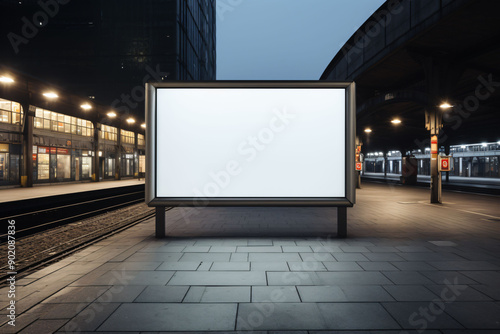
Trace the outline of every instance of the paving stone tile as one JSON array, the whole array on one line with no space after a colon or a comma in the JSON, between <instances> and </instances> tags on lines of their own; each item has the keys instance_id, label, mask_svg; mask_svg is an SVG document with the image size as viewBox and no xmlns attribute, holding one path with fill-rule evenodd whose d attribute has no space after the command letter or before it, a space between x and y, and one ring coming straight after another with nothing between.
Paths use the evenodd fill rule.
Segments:
<instances>
[{"instance_id":1,"label":"paving stone tile","mask_svg":"<svg viewBox=\"0 0 500 334\"><path fill-rule=\"evenodd\" d=\"M312 262L319 261L319 262L326 261L336 261L336 260L332 255L331 253L315 253L309 252L311 253L299 253L300 257L301 257L302 261Z\"/></svg>"},{"instance_id":2,"label":"paving stone tile","mask_svg":"<svg viewBox=\"0 0 500 334\"><path fill-rule=\"evenodd\" d=\"M492 271L461 271L461 273L478 283L479 283L492 286L498 286L498 282L500 282L500 272ZM468 283L460 283L463 284L470 284Z\"/></svg>"},{"instance_id":3,"label":"paving stone tile","mask_svg":"<svg viewBox=\"0 0 500 334\"><path fill-rule=\"evenodd\" d=\"M339 252L343 252L340 248L339 246L326 246L323 245L319 246L311 246L311 249L316 253L330 253Z\"/></svg>"},{"instance_id":4,"label":"paving stone tile","mask_svg":"<svg viewBox=\"0 0 500 334\"><path fill-rule=\"evenodd\" d=\"M296 246L295 239L286 240L282 239L274 239L273 242L273 246Z\"/></svg>"},{"instance_id":5,"label":"paving stone tile","mask_svg":"<svg viewBox=\"0 0 500 334\"><path fill-rule=\"evenodd\" d=\"M168 284L169 285L201 285L205 286L214 285L230 285L239 286L243 285L247 286L256 285L267 285L265 272L250 271L248 272L222 271L212 272L213 271L205 272L187 272L176 272Z\"/></svg>"},{"instance_id":6,"label":"paving stone tile","mask_svg":"<svg viewBox=\"0 0 500 334\"><path fill-rule=\"evenodd\" d=\"M189 288L189 291L184 299L183 303L192 303L207 302L211 303L218 302L250 302L250 287L200 287L196 286Z\"/></svg>"},{"instance_id":7,"label":"paving stone tile","mask_svg":"<svg viewBox=\"0 0 500 334\"><path fill-rule=\"evenodd\" d=\"M392 284L392 282L379 272L318 272L317 275L319 277L321 285L379 285Z\"/></svg>"},{"instance_id":8,"label":"paving stone tile","mask_svg":"<svg viewBox=\"0 0 500 334\"><path fill-rule=\"evenodd\" d=\"M204 253L209 251L210 250L210 246L188 246L184 248L182 252L186 253L190 252L197 253Z\"/></svg>"},{"instance_id":9,"label":"paving stone tile","mask_svg":"<svg viewBox=\"0 0 500 334\"><path fill-rule=\"evenodd\" d=\"M229 262L230 257L232 253L183 253L182 257L179 260L179 262L209 262L207 261L214 262L214 261L221 262Z\"/></svg>"},{"instance_id":10,"label":"paving stone tile","mask_svg":"<svg viewBox=\"0 0 500 334\"><path fill-rule=\"evenodd\" d=\"M283 252L288 252L303 253L312 252L312 250L310 246L282 246Z\"/></svg>"},{"instance_id":11,"label":"paving stone tile","mask_svg":"<svg viewBox=\"0 0 500 334\"><path fill-rule=\"evenodd\" d=\"M145 247L137 251L140 252L145 252L160 253L164 252L173 253L180 253L187 247L185 246L173 246L166 245L162 246L151 246Z\"/></svg>"},{"instance_id":12,"label":"paving stone tile","mask_svg":"<svg viewBox=\"0 0 500 334\"><path fill-rule=\"evenodd\" d=\"M95 331L120 305L119 303L92 303L86 307L83 311L64 325L61 329L67 332Z\"/></svg>"},{"instance_id":13,"label":"paving stone tile","mask_svg":"<svg viewBox=\"0 0 500 334\"><path fill-rule=\"evenodd\" d=\"M471 286L465 285L428 285L425 287L438 296L439 299L445 301L463 301L467 302L478 301L491 301L491 298L475 289Z\"/></svg>"},{"instance_id":14,"label":"paving stone tile","mask_svg":"<svg viewBox=\"0 0 500 334\"><path fill-rule=\"evenodd\" d=\"M376 303L320 303L318 306L322 315L327 323L326 325L328 329L350 330L363 329L399 329L400 327L397 323L381 305Z\"/></svg>"},{"instance_id":15,"label":"paving stone tile","mask_svg":"<svg viewBox=\"0 0 500 334\"><path fill-rule=\"evenodd\" d=\"M211 246L209 252L212 253L235 253L237 247L235 246Z\"/></svg>"},{"instance_id":16,"label":"paving stone tile","mask_svg":"<svg viewBox=\"0 0 500 334\"><path fill-rule=\"evenodd\" d=\"M428 278L437 284L445 284L445 282L449 282L455 284L476 284L478 282L466 276L461 273L454 271L439 271L421 271L420 273Z\"/></svg>"},{"instance_id":17,"label":"paving stone tile","mask_svg":"<svg viewBox=\"0 0 500 334\"><path fill-rule=\"evenodd\" d=\"M363 269L358 263L354 262L323 262L328 271L363 271Z\"/></svg>"},{"instance_id":18,"label":"paving stone tile","mask_svg":"<svg viewBox=\"0 0 500 334\"><path fill-rule=\"evenodd\" d=\"M282 253L283 251L281 246L238 246L237 248L237 252L250 253Z\"/></svg>"},{"instance_id":19,"label":"paving stone tile","mask_svg":"<svg viewBox=\"0 0 500 334\"><path fill-rule=\"evenodd\" d=\"M43 320L37 320L19 332L21 333L26 334L30 334L51 333L57 331L59 328L65 324L66 320L47 320L41 319Z\"/></svg>"},{"instance_id":20,"label":"paving stone tile","mask_svg":"<svg viewBox=\"0 0 500 334\"><path fill-rule=\"evenodd\" d=\"M113 270L154 270L158 268L162 263L163 262L124 262L120 263L113 263L114 265Z\"/></svg>"},{"instance_id":21,"label":"paving stone tile","mask_svg":"<svg viewBox=\"0 0 500 334\"><path fill-rule=\"evenodd\" d=\"M236 329L239 331L264 330L300 330L323 329L327 329L324 317L320 312L320 310L316 304L312 303L243 303L239 305ZM260 316L258 322L254 321L255 314L263 314L263 311L273 316Z\"/></svg>"},{"instance_id":22,"label":"paving stone tile","mask_svg":"<svg viewBox=\"0 0 500 334\"><path fill-rule=\"evenodd\" d=\"M345 261L370 261L369 259L362 254L360 253L334 253L332 254L336 260L340 262Z\"/></svg>"},{"instance_id":23,"label":"paving stone tile","mask_svg":"<svg viewBox=\"0 0 500 334\"><path fill-rule=\"evenodd\" d=\"M268 284L266 285L273 286L286 286L305 285L309 285L320 284L321 281L318 276L317 272L266 272Z\"/></svg>"},{"instance_id":24,"label":"paving stone tile","mask_svg":"<svg viewBox=\"0 0 500 334\"><path fill-rule=\"evenodd\" d=\"M230 258L230 262L245 262L249 261L248 257L248 253L232 253Z\"/></svg>"},{"instance_id":25,"label":"paving stone tile","mask_svg":"<svg viewBox=\"0 0 500 334\"><path fill-rule=\"evenodd\" d=\"M108 285L112 284L119 285L166 285L167 283L173 275L174 272L166 271L127 271L124 270L120 271L110 271L95 279L92 284L95 285Z\"/></svg>"},{"instance_id":26,"label":"paving stone tile","mask_svg":"<svg viewBox=\"0 0 500 334\"><path fill-rule=\"evenodd\" d=\"M184 271L193 270L193 271L198 269L201 263L200 261L192 262L182 261L184 262L164 262L155 270L176 271Z\"/></svg>"},{"instance_id":27,"label":"paving stone tile","mask_svg":"<svg viewBox=\"0 0 500 334\"><path fill-rule=\"evenodd\" d=\"M209 271L213 264L214 263L209 261L207 262L201 262L200 266L198 267L197 271Z\"/></svg>"},{"instance_id":28,"label":"paving stone tile","mask_svg":"<svg viewBox=\"0 0 500 334\"><path fill-rule=\"evenodd\" d=\"M389 253L398 252L400 251L396 248L391 246L366 246L366 247L370 252L379 253Z\"/></svg>"},{"instance_id":29,"label":"paving stone tile","mask_svg":"<svg viewBox=\"0 0 500 334\"><path fill-rule=\"evenodd\" d=\"M320 262L305 261L303 262L288 262L289 267L291 272L292 271L325 271L327 270L323 264L324 263Z\"/></svg>"},{"instance_id":30,"label":"paving stone tile","mask_svg":"<svg viewBox=\"0 0 500 334\"><path fill-rule=\"evenodd\" d=\"M398 271L400 270L388 262L360 262L358 263L364 270L369 271Z\"/></svg>"},{"instance_id":31,"label":"paving stone tile","mask_svg":"<svg viewBox=\"0 0 500 334\"><path fill-rule=\"evenodd\" d=\"M392 264L400 270L405 271L434 271L437 269L425 262L413 261L398 261L396 262L391 262Z\"/></svg>"},{"instance_id":32,"label":"paving stone tile","mask_svg":"<svg viewBox=\"0 0 500 334\"><path fill-rule=\"evenodd\" d=\"M399 256L408 261L422 261L426 262L433 261L460 261L464 259L457 255L452 253L442 252L438 253L432 252L405 253L398 253Z\"/></svg>"},{"instance_id":33,"label":"paving stone tile","mask_svg":"<svg viewBox=\"0 0 500 334\"><path fill-rule=\"evenodd\" d=\"M460 329L464 327L458 323L458 322L447 314L442 312L438 305L431 302L394 302L390 303L382 303L383 306L404 329L424 330L431 329L439 329L443 328L452 329ZM437 310L436 314L430 310Z\"/></svg>"},{"instance_id":34,"label":"paving stone tile","mask_svg":"<svg viewBox=\"0 0 500 334\"><path fill-rule=\"evenodd\" d=\"M419 285L432 284L432 281L418 272L410 271L404 271L394 272L388 271L382 273L388 278L395 284L401 285L405 284L410 285Z\"/></svg>"},{"instance_id":35,"label":"paving stone tile","mask_svg":"<svg viewBox=\"0 0 500 334\"><path fill-rule=\"evenodd\" d=\"M432 252L432 250L424 246L398 246L395 248L401 252L412 253L417 253Z\"/></svg>"},{"instance_id":36,"label":"paving stone tile","mask_svg":"<svg viewBox=\"0 0 500 334\"><path fill-rule=\"evenodd\" d=\"M341 250L346 253L359 253L370 252L366 247L362 246L340 246Z\"/></svg>"},{"instance_id":37,"label":"paving stone tile","mask_svg":"<svg viewBox=\"0 0 500 334\"><path fill-rule=\"evenodd\" d=\"M248 256L249 261L254 262L279 262L283 261L287 262L292 261L302 261L302 260L298 253L249 253L249 258Z\"/></svg>"},{"instance_id":38,"label":"paving stone tile","mask_svg":"<svg viewBox=\"0 0 500 334\"><path fill-rule=\"evenodd\" d=\"M280 262L250 262L250 266L252 271L289 271L289 268L287 262L282 261Z\"/></svg>"},{"instance_id":39,"label":"paving stone tile","mask_svg":"<svg viewBox=\"0 0 500 334\"><path fill-rule=\"evenodd\" d=\"M248 246L271 246L273 245L273 241L270 239L249 239L247 243Z\"/></svg>"},{"instance_id":40,"label":"paving stone tile","mask_svg":"<svg viewBox=\"0 0 500 334\"><path fill-rule=\"evenodd\" d=\"M253 286L252 289L252 303L270 303L301 302L297 290L294 286Z\"/></svg>"},{"instance_id":41,"label":"paving stone tile","mask_svg":"<svg viewBox=\"0 0 500 334\"><path fill-rule=\"evenodd\" d=\"M91 303L58 303L56 304L42 303L37 305L28 312L33 313L37 313L40 319L70 319L77 315L84 308Z\"/></svg>"},{"instance_id":42,"label":"paving stone tile","mask_svg":"<svg viewBox=\"0 0 500 334\"><path fill-rule=\"evenodd\" d=\"M118 286L112 286L95 301L102 303L117 303L130 302L134 301L137 296L147 287L142 285Z\"/></svg>"},{"instance_id":43,"label":"paving stone tile","mask_svg":"<svg viewBox=\"0 0 500 334\"><path fill-rule=\"evenodd\" d=\"M250 262L213 262L213 265L211 266L210 271L246 271L250 270Z\"/></svg>"},{"instance_id":44,"label":"paving stone tile","mask_svg":"<svg viewBox=\"0 0 500 334\"><path fill-rule=\"evenodd\" d=\"M168 303L135 303L131 304L122 304L103 324L98 331L213 331L234 330L237 307L237 304L226 304L222 303L216 304L206 303L198 304L178 303L174 304Z\"/></svg>"},{"instance_id":45,"label":"paving stone tile","mask_svg":"<svg viewBox=\"0 0 500 334\"><path fill-rule=\"evenodd\" d=\"M371 261L406 261L402 257L398 255L400 253L386 253L380 252L382 253L363 253L363 255Z\"/></svg>"},{"instance_id":46,"label":"paving stone tile","mask_svg":"<svg viewBox=\"0 0 500 334\"><path fill-rule=\"evenodd\" d=\"M85 302L89 303L95 300L109 289L109 287L98 286L96 287L67 287L43 301L43 303L80 303Z\"/></svg>"},{"instance_id":47,"label":"paving stone tile","mask_svg":"<svg viewBox=\"0 0 500 334\"><path fill-rule=\"evenodd\" d=\"M189 287L185 286L149 286L133 301L140 303L159 303L157 302L166 303L181 302L188 291Z\"/></svg>"},{"instance_id":48,"label":"paving stone tile","mask_svg":"<svg viewBox=\"0 0 500 334\"><path fill-rule=\"evenodd\" d=\"M388 286L384 286L385 290L388 291L395 300L400 301L408 302L412 301L416 302L421 301L431 301L438 298L438 296L430 291L426 287L419 285L392 285Z\"/></svg>"},{"instance_id":49,"label":"paving stone tile","mask_svg":"<svg viewBox=\"0 0 500 334\"><path fill-rule=\"evenodd\" d=\"M485 261L437 261L433 262L428 263L439 270L453 270L457 271L476 270L500 270L500 267Z\"/></svg>"},{"instance_id":50,"label":"paving stone tile","mask_svg":"<svg viewBox=\"0 0 500 334\"><path fill-rule=\"evenodd\" d=\"M166 261L170 262L174 262L179 260L184 253L135 253L131 255L125 260L128 262L166 262Z\"/></svg>"},{"instance_id":51,"label":"paving stone tile","mask_svg":"<svg viewBox=\"0 0 500 334\"><path fill-rule=\"evenodd\" d=\"M484 294L490 298L496 300L500 300L500 286L479 285L471 285L470 287Z\"/></svg>"},{"instance_id":52,"label":"paving stone tile","mask_svg":"<svg viewBox=\"0 0 500 334\"><path fill-rule=\"evenodd\" d=\"M453 317L464 326L469 329L500 329L500 306L492 302L454 302L446 305L445 312Z\"/></svg>"},{"instance_id":53,"label":"paving stone tile","mask_svg":"<svg viewBox=\"0 0 500 334\"><path fill-rule=\"evenodd\" d=\"M297 286L302 301L305 302L371 302L394 301L394 299L380 286L360 286Z\"/></svg>"}]
</instances>

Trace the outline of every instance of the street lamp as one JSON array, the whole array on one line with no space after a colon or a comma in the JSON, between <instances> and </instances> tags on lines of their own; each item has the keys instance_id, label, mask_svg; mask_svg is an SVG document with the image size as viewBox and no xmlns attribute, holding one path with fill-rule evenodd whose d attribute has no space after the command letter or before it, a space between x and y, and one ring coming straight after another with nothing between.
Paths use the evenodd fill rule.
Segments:
<instances>
[{"instance_id":1,"label":"street lamp","mask_svg":"<svg viewBox=\"0 0 500 334\"><path fill-rule=\"evenodd\" d=\"M0 82L3 83L14 83L14 80L11 78L4 76L0 76Z\"/></svg>"},{"instance_id":2,"label":"street lamp","mask_svg":"<svg viewBox=\"0 0 500 334\"><path fill-rule=\"evenodd\" d=\"M391 123L395 125L398 125L402 123L402 122L401 120L396 118L396 119L391 120Z\"/></svg>"},{"instance_id":3,"label":"street lamp","mask_svg":"<svg viewBox=\"0 0 500 334\"><path fill-rule=\"evenodd\" d=\"M141 127L145 129L146 128L146 124L144 122L143 124L142 122Z\"/></svg>"},{"instance_id":4,"label":"street lamp","mask_svg":"<svg viewBox=\"0 0 500 334\"><path fill-rule=\"evenodd\" d=\"M92 110L92 106L90 104L86 103L84 104L82 104L81 107L83 109L86 111L90 110L91 108Z\"/></svg>"},{"instance_id":5,"label":"street lamp","mask_svg":"<svg viewBox=\"0 0 500 334\"><path fill-rule=\"evenodd\" d=\"M135 123L135 119L134 119L131 117L126 120L128 124L134 124Z\"/></svg>"},{"instance_id":6,"label":"street lamp","mask_svg":"<svg viewBox=\"0 0 500 334\"><path fill-rule=\"evenodd\" d=\"M363 131L366 133L370 133L373 131L369 128L367 128Z\"/></svg>"},{"instance_id":7,"label":"street lamp","mask_svg":"<svg viewBox=\"0 0 500 334\"><path fill-rule=\"evenodd\" d=\"M113 118L117 116L117 114L115 112L111 111L107 113L107 116L111 118Z\"/></svg>"},{"instance_id":8,"label":"street lamp","mask_svg":"<svg viewBox=\"0 0 500 334\"><path fill-rule=\"evenodd\" d=\"M59 97L56 93L52 92L45 92L47 93L43 93L43 97L44 96L50 99L55 99Z\"/></svg>"},{"instance_id":9,"label":"street lamp","mask_svg":"<svg viewBox=\"0 0 500 334\"><path fill-rule=\"evenodd\" d=\"M452 105L447 102L443 102L439 107L444 110L448 109L453 108L453 105Z\"/></svg>"}]
</instances>

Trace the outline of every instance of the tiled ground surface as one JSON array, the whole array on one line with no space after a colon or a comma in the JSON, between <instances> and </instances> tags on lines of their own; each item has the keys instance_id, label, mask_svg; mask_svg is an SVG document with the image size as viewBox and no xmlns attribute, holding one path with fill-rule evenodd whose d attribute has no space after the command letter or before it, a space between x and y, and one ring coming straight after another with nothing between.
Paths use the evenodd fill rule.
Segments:
<instances>
[{"instance_id":1,"label":"tiled ground surface","mask_svg":"<svg viewBox=\"0 0 500 334\"><path fill-rule=\"evenodd\" d=\"M295 333L416 333L447 334L500 333L500 202L498 197L445 193L443 205L427 205L429 195L427 190L384 185L366 184L358 193L358 204L348 211L349 238L342 240L334 238L336 209L302 208L274 209L243 208L175 209L167 213L167 231L173 238L161 240L154 239L154 222L149 221L99 243L18 281L16 300L16 328L6 325L7 291L0 290L2 333L101 332L155 333L160 332L240 332L270 333L291 331Z\"/></svg>"}]
</instances>

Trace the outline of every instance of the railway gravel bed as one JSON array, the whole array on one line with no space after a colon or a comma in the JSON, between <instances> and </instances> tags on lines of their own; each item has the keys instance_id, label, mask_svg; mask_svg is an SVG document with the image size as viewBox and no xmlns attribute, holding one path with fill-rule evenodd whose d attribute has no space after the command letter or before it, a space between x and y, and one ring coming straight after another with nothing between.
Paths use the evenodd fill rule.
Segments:
<instances>
[{"instance_id":1,"label":"railway gravel bed","mask_svg":"<svg viewBox=\"0 0 500 334\"><path fill-rule=\"evenodd\" d=\"M141 219L154 214L155 210L149 207L144 203L140 203L128 207L115 210L76 222L54 228L22 238L16 239L16 271L18 272L29 267L43 262L52 258L56 255L72 249L79 245L84 244L113 231L132 224ZM3 255L0 265L3 274L7 273L7 257ZM7 243L0 244L0 254L7 254Z\"/></svg>"}]
</instances>

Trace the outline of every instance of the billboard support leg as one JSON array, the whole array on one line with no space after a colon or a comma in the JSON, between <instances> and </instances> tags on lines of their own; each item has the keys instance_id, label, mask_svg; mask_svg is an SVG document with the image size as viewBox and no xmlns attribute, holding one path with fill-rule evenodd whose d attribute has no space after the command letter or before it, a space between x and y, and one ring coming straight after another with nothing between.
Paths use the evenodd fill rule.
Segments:
<instances>
[{"instance_id":1,"label":"billboard support leg","mask_svg":"<svg viewBox=\"0 0 500 334\"><path fill-rule=\"evenodd\" d=\"M346 238L347 234L347 208L345 207L338 207L337 210L337 234L339 238Z\"/></svg>"},{"instance_id":2,"label":"billboard support leg","mask_svg":"<svg viewBox=\"0 0 500 334\"><path fill-rule=\"evenodd\" d=\"M156 207L155 221L156 225L155 223L156 238L162 238L166 237L166 226L165 207Z\"/></svg>"}]
</instances>

